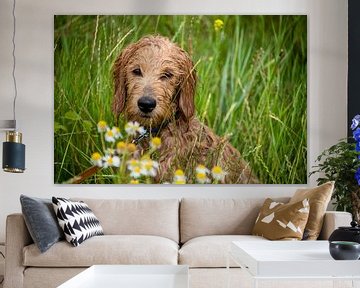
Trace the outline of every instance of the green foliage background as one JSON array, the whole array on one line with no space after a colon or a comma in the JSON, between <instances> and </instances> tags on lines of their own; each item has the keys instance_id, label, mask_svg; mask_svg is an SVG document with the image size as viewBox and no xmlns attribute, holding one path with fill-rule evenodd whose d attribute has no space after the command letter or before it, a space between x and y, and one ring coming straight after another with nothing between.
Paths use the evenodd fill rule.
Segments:
<instances>
[{"instance_id":1,"label":"green foliage background","mask_svg":"<svg viewBox=\"0 0 360 288\"><path fill-rule=\"evenodd\" d=\"M54 92L54 155L55 183L61 183L83 171L91 165L90 157L93 152L101 150L101 143L95 124L100 120L105 120L112 126L114 120L111 110L113 90L111 71L114 60L125 46L149 34L159 34L167 37L176 42L190 54L195 64L199 79L195 100L196 104L197 116L219 135L231 135L231 142L249 162L263 184L298 184L307 182L307 16L226 16L222 15L200 16L54 16L54 70L55 75ZM111 183L111 172L104 170L101 177L89 179L87 183ZM214 23L215 19L221 19L224 23L223 29L215 32Z\"/></svg>"}]
</instances>

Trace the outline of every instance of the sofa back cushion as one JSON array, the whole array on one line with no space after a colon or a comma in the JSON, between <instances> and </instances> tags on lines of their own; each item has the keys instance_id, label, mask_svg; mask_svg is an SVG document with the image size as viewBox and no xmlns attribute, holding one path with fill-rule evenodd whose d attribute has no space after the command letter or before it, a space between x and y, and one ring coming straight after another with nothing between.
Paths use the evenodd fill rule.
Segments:
<instances>
[{"instance_id":1,"label":"sofa back cushion","mask_svg":"<svg viewBox=\"0 0 360 288\"><path fill-rule=\"evenodd\" d=\"M83 199L77 198L73 200L80 200L85 202L97 217L103 229L105 235L150 235L166 237L178 243L179 241L179 222L178 218L179 208L179 199L141 199L137 200L119 199Z\"/></svg>"},{"instance_id":2,"label":"sofa back cushion","mask_svg":"<svg viewBox=\"0 0 360 288\"><path fill-rule=\"evenodd\" d=\"M254 224L264 200L263 198L257 199L205 199L185 198L181 200L180 211L180 239L182 244L189 240L196 237L210 235L247 235L251 234ZM288 198L280 198L276 200L286 202L289 200Z\"/></svg>"}]
</instances>

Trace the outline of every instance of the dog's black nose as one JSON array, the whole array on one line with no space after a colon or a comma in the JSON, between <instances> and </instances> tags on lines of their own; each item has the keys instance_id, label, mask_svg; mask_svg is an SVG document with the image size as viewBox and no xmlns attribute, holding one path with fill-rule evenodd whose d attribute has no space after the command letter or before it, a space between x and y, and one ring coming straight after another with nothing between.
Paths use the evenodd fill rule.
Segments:
<instances>
[{"instance_id":1,"label":"dog's black nose","mask_svg":"<svg viewBox=\"0 0 360 288\"><path fill-rule=\"evenodd\" d=\"M140 98L137 103L139 108L142 112L147 113L151 112L156 106L156 100L154 98L146 96L144 96Z\"/></svg>"}]
</instances>

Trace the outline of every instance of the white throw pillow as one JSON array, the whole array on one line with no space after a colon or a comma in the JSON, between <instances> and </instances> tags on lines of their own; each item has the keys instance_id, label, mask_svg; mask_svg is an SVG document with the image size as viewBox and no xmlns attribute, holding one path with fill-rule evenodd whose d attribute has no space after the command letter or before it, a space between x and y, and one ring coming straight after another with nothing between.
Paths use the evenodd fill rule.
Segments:
<instances>
[{"instance_id":1,"label":"white throw pillow","mask_svg":"<svg viewBox=\"0 0 360 288\"><path fill-rule=\"evenodd\" d=\"M99 221L87 204L81 201L79 202L75 202L64 198L52 197L52 201L55 213L58 220L60 226L63 230L67 241L75 246L78 246L86 240L94 236L100 235L104 235L103 230L101 226Z\"/></svg>"}]
</instances>

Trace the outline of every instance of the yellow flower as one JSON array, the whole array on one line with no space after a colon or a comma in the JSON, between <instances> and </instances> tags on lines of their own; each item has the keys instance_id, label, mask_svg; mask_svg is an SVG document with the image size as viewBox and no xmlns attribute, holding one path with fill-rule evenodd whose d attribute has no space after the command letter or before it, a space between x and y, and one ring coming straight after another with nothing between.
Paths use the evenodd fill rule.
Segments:
<instances>
[{"instance_id":1,"label":"yellow flower","mask_svg":"<svg viewBox=\"0 0 360 288\"><path fill-rule=\"evenodd\" d=\"M120 155L121 154L123 153L127 151L126 150L127 144L125 142L121 141L119 142L118 142L116 146L117 147L117 151Z\"/></svg>"},{"instance_id":2,"label":"yellow flower","mask_svg":"<svg viewBox=\"0 0 360 288\"><path fill-rule=\"evenodd\" d=\"M136 168L140 168L140 161L136 159L131 159L127 161L127 166L128 170L132 171Z\"/></svg>"},{"instance_id":3,"label":"yellow flower","mask_svg":"<svg viewBox=\"0 0 360 288\"><path fill-rule=\"evenodd\" d=\"M158 137L154 137L151 139L150 146L154 149L156 149L160 148L161 144L161 139Z\"/></svg>"},{"instance_id":4,"label":"yellow flower","mask_svg":"<svg viewBox=\"0 0 360 288\"><path fill-rule=\"evenodd\" d=\"M186 184L186 178L184 174L183 170L179 169L177 169L174 174L173 184Z\"/></svg>"},{"instance_id":5,"label":"yellow flower","mask_svg":"<svg viewBox=\"0 0 360 288\"><path fill-rule=\"evenodd\" d=\"M210 179L207 177L206 173L196 173L196 178L197 182L201 184L210 183Z\"/></svg>"},{"instance_id":6,"label":"yellow flower","mask_svg":"<svg viewBox=\"0 0 360 288\"><path fill-rule=\"evenodd\" d=\"M215 180L222 181L227 173L224 171L223 170L220 166L214 166L211 171L212 175Z\"/></svg>"},{"instance_id":7,"label":"yellow flower","mask_svg":"<svg viewBox=\"0 0 360 288\"><path fill-rule=\"evenodd\" d=\"M91 158L93 165L100 167L102 167L102 161L100 153L96 152L92 154L91 157Z\"/></svg>"},{"instance_id":8,"label":"yellow flower","mask_svg":"<svg viewBox=\"0 0 360 288\"><path fill-rule=\"evenodd\" d=\"M113 131L114 130L107 129L106 133L105 134L105 141L110 142L115 142L115 135Z\"/></svg>"},{"instance_id":9,"label":"yellow flower","mask_svg":"<svg viewBox=\"0 0 360 288\"><path fill-rule=\"evenodd\" d=\"M132 143L128 143L130 144L127 144L127 149L129 153L135 152L136 150L136 145Z\"/></svg>"},{"instance_id":10,"label":"yellow flower","mask_svg":"<svg viewBox=\"0 0 360 288\"><path fill-rule=\"evenodd\" d=\"M97 125L98 130L99 134L100 132L104 132L106 131L108 127L106 121L100 120L102 121L99 121Z\"/></svg>"},{"instance_id":11,"label":"yellow flower","mask_svg":"<svg viewBox=\"0 0 360 288\"><path fill-rule=\"evenodd\" d=\"M139 178L141 175L141 168L138 166L134 167L133 166L132 172L131 170L130 176L134 178Z\"/></svg>"},{"instance_id":12,"label":"yellow flower","mask_svg":"<svg viewBox=\"0 0 360 288\"><path fill-rule=\"evenodd\" d=\"M157 173L157 170L159 166L158 162L154 161L150 159L145 159L141 160L141 174L145 176L148 176L155 177Z\"/></svg>"},{"instance_id":13,"label":"yellow flower","mask_svg":"<svg viewBox=\"0 0 360 288\"><path fill-rule=\"evenodd\" d=\"M128 183L131 184L139 184L139 180L133 179Z\"/></svg>"},{"instance_id":14,"label":"yellow flower","mask_svg":"<svg viewBox=\"0 0 360 288\"><path fill-rule=\"evenodd\" d=\"M220 19L216 19L214 22L214 28L216 32L220 31L224 26L224 22Z\"/></svg>"},{"instance_id":15,"label":"yellow flower","mask_svg":"<svg viewBox=\"0 0 360 288\"><path fill-rule=\"evenodd\" d=\"M96 152L92 154L92 157L91 155L92 160L96 161L101 159L101 157L100 153Z\"/></svg>"},{"instance_id":16,"label":"yellow flower","mask_svg":"<svg viewBox=\"0 0 360 288\"><path fill-rule=\"evenodd\" d=\"M180 176L184 176L184 172L180 169L177 169L175 172L175 176L182 177Z\"/></svg>"},{"instance_id":17,"label":"yellow flower","mask_svg":"<svg viewBox=\"0 0 360 288\"><path fill-rule=\"evenodd\" d=\"M211 182L207 175L210 174L210 170L203 165L201 164L196 167L196 179L198 183L203 184L209 183Z\"/></svg>"}]
</instances>

